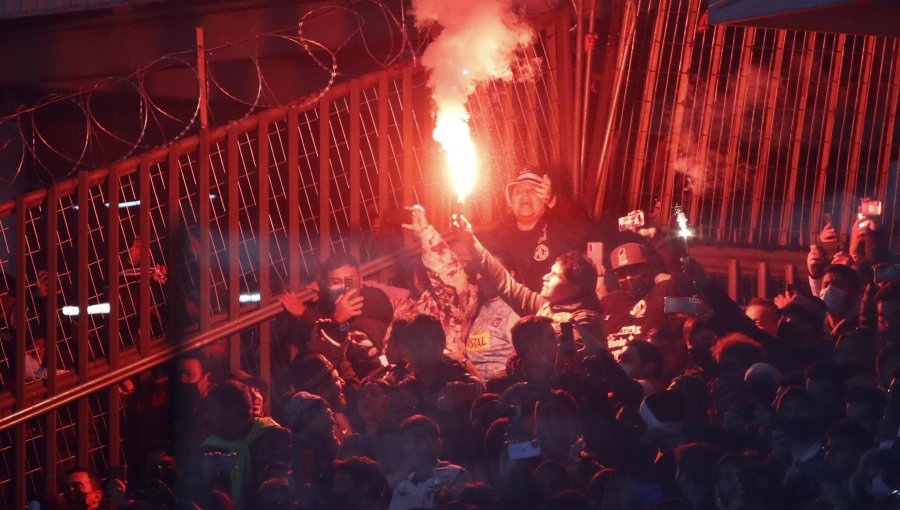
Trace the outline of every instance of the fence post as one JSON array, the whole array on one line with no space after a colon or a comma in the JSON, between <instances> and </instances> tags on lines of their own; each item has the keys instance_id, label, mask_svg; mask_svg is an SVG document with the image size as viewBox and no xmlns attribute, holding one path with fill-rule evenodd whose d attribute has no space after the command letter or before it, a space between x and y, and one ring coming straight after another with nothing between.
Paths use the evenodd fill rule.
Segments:
<instances>
[{"instance_id":1,"label":"fence post","mask_svg":"<svg viewBox=\"0 0 900 510\"><path fill-rule=\"evenodd\" d=\"M109 204L107 211L107 258L106 262L108 295L110 310L108 318L108 362L111 370L119 369L120 332L119 273L120 217L118 205L120 201L119 184L119 165L112 165L107 176L107 200ZM114 385L107 390L109 426L108 431L108 466L116 466L120 464L120 447L121 423L119 410L120 400L118 386ZM149 216L148 210L149 204L142 201L141 206L142 216ZM148 244L148 240L142 238L142 247ZM141 273L141 280L147 279L145 273Z\"/></svg>"},{"instance_id":2,"label":"fence post","mask_svg":"<svg viewBox=\"0 0 900 510\"><path fill-rule=\"evenodd\" d=\"M739 276L738 267L738 261L735 259L729 259L727 269L727 291L732 300L737 301L738 297L738 280Z\"/></svg>"},{"instance_id":3,"label":"fence post","mask_svg":"<svg viewBox=\"0 0 900 510\"><path fill-rule=\"evenodd\" d=\"M269 251L270 245L269 221L270 191L269 166L270 162L269 151L269 128L268 121L264 116L260 116L258 127L258 163L257 174L258 206L257 231L260 307L268 305L271 300ZM271 321L263 321L259 326L260 352L259 356L260 370L260 377L267 381L271 381ZM271 407L272 394L266 396L264 403L267 413Z\"/></svg>"},{"instance_id":4,"label":"fence post","mask_svg":"<svg viewBox=\"0 0 900 510\"><path fill-rule=\"evenodd\" d=\"M27 301L26 297L27 283L26 260L27 237L26 233L27 223L27 211L23 194L16 198L15 211L15 223L16 235L15 258L16 281L15 286L15 314L16 328L15 345L12 361L14 365L14 379L13 384L16 410L20 410L28 407L25 399L25 373L26 341L28 329L27 318ZM14 504L20 508L26 504L26 477L27 469L26 446L26 423L16 426L14 433L15 440L14 451Z\"/></svg>"},{"instance_id":5,"label":"fence post","mask_svg":"<svg viewBox=\"0 0 900 510\"><path fill-rule=\"evenodd\" d=\"M87 313L88 300L89 266L88 245L90 241L89 218L89 201L88 174L85 170L78 173L77 198L78 203L77 228L78 239L77 246L77 294L76 303L78 307L77 324L77 376L79 384L87 383L88 379L89 343L88 339L90 318ZM83 397L77 401L77 453L76 457L78 465L87 465L89 458L89 440L90 418L88 397Z\"/></svg>"},{"instance_id":6,"label":"fence post","mask_svg":"<svg viewBox=\"0 0 900 510\"><path fill-rule=\"evenodd\" d=\"M361 174L361 158L360 149L361 127L360 82L358 78L351 82L350 89L349 120L350 126L348 146L349 150L349 167L350 177L349 181L350 203L350 214L349 223L351 234L351 252L359 261L361 253L361 206L360 202Z\"/></svg>"},{"instance_id":7,"label":"fence post","mask_svg":"<svg viewBox=\"0 0 900 510\"><path fill-rule=\"evenodd\" d=\"M331 183L330 152L331 148L330 131L330 99L324 97L319 100L319 221L319 260L324 262L331 255L331 208L330 204L331 190Z\"/></svg>"},{"instance_id":8,"label":"fence post","mask_svg":"<svg viewBox=\"0 0 900 510\"><path fill-rule=\"evenodd\" d=\"M402 164L403 186L403 201L400 208L412 205L415 199L415 193L413 171L415 162L413 138L414 134L413 127L414 100L412 84L412 69L408 67L403 70L402 77L402 133L403 157ZM413 240L411 234L404 229L404 244L409 245Z\"/></svg>"},{"instance_id":9,"label":"fence post","mask_svg":"<svg viewBox=\"0 0 900 510\"><path fill-rule=\"evenodd\" d=\"M226 311L231 321L236 320L240 315L239 297L241 288L240 281L240 238L241 234L240 215L240 194L239 165L238 126L233 123L228 126L226 140L227 157L226 161L227 203L227 240L228 252L227 256L228 272L227 277L228 281L227 304ZM230 353L229 358L231 371L241 370L241 342L240 333L229 336ZM208 194L200 200L210 200Z\"/></svg>"},{"instance_id":10,"label":"fence post","mask_svg":"<svg viewBox=\"0 0 900 510\"><path fill-rule=\"evenodd\" d=\"M58 236L57 232L58 222L58 189L57 184L52 184L48 189L45 207L46 215L46 227L45 238L47 271L49 276L45 312L45 337L47 372L47 397L53 396L57 390L58 342L57 333L58 311L57 309L58 285L57 269L58 261ZM53 410L47 413L45 420L45 454L44 458L45 472L45 494L50 495L56 494L57 486L57 411Z\"/></svg>"}]
</instances>

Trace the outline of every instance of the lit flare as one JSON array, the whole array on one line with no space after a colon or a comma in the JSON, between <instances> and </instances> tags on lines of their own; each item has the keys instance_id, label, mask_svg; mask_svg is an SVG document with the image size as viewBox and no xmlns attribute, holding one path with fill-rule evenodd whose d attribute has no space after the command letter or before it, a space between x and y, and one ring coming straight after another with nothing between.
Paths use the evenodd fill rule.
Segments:
<instances>
[{"instance_id":1,"label":"lit flare","mask_svg":"<svg viewBox=\"0 0 900 510\"><path fill-rule=\"evenodd\" d=\"M440 105L435 128L433 134L433 138L440 143L444 151L450 180L457 197L457 202L463 202L474 187L476 179L477 155L470 131L465 112L458 114L452 112L440 111Z\"/></svg>"}]
</instances>

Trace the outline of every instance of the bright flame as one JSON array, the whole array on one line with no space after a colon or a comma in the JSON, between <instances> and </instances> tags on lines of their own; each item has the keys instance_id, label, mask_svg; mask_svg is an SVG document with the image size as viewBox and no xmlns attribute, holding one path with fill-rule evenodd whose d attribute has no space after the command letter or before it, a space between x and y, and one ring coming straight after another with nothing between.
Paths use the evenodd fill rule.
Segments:
<instances>
[{"instance_id":1,"label":"bright flame","mask_svg":"<svg viewBox=\"0 0 900 510\"><path fill-rule=\"evenodd\" d=\"M688 219L686 215L680 206L676 206L675 209L676 218L676 222L678 226L678 236L682 237L685 239L692 237L693 233L688 226Z\"/></svg>"},{"instance_id":2,"label":"bright flame","mask_svg":"<svg viewBox=\"0 0 900 510\"><path fill-rule=\"evenodd\" d=\"M429 72L428 84L437 109L434 139L441 144L446 154L448 171L458 200L462 201L472 190L475 184L477 156L468 125L469 116L465 106L469 96L474 93L477 85L499 79L510 80L514 78L511 64L515 51L529 44L534 34L531 28L515 13L511 0L413 0L412 5L417 27L430 31L434 22L442 28L422 54L421 63Z\"/></svg>"},{"instance_id":3,"label":"bright flame","mask_svg":"<svg viewBox=\"0 0 900 510\"><path fill-rule=\"evenodd\" d=\"M465 117L446 111L441 111L438 115L436 126L433 135L434 139L440 143L445 153L449 175L453 188L456 193L458 202L463 202L475 185L477 169L477 157L475 147L471 137L469 126Z\"/></svg>"}]
</instances>

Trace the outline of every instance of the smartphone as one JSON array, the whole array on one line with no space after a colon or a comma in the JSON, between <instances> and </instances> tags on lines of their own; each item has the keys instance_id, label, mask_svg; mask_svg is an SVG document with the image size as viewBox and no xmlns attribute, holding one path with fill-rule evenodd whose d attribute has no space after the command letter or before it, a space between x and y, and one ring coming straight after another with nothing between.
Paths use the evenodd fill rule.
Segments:
<instances>
[{"instance_id":1,"label":"smartphone","mask_svg":"<svg viewBox=\"0 0 900 510\"><path fill-rule=\"evenodd\" d=\"M635 210L618 219L619 231L622 232L628 230L635 231L645 225L645 216L643 210Z\"/></svg>"},{"instance_id":2,"label":"smartphone","mask_svg":"<svg viewBox=\"0 0 900 510\"><path fill-rule=\"evenodd\" d=\"M878 217L882 215L882 202L879 200L871 200L867 201L863 201L859 206L858 211L861 217Z\"/></svg>"},{"instance_id":3,"label":"smartphone","mask_svg":"<svg viewBox=\"0 0 900 510\"><path fill-rule=\"evenodd\" d=\"M598 274L602 272L603 264L603 242L588 242L586 251L587 257L594 265L598 272Z\"/></svg>"},{"instance_id":4,"label":"smartphone","mask_svg":"<svg viewBox=\"0 0 900 510\"><path fill-rule=\"evenodd\" d=\"M539 457L541 454L541 450L537 440L530 441L518 442L508 444L508 456L510 460L519 460Z\"/></svg>"},{"instance_id":5,"label":"smartphone","mask_svg":"<svg viewBox=\"0 0 900 510\"><path fill-rule=\"evenodd\" d=\"M361 287L361 278L358 276L348 276L344 278L344 286L345 290L349 292L354 290L359 291Z\"/></svg>"},{"instance_id":6,"label":"smartphone","mask_svg":"<svg viewBox=\"0 0 900 510\"><path fill-rule=\"evenodd\" d=\"M702 303L700 299L691 297L664 297L664 312L673 314L678 313L693 315L699 315L702 309Z\"/></svg>"},{"instance_id":7,"label":"smartphone","mask_svg":"<svg viewBox=\"0 0 900 510\"><path fill-rule=\"evenodd\" d=\"M874 268L874 283L887 283L900 280L900 265L896 264L892 264Z\"/></svg>"}]
</instances>

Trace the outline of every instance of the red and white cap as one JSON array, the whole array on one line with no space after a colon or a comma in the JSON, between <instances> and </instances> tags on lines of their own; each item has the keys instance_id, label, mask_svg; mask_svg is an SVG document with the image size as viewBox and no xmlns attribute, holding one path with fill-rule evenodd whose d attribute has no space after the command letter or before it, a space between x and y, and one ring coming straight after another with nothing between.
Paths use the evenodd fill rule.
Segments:
<instances>
[{"instance_id":1,"label":"red and white cap","mask_svg":"<svg viewBox=\"0 0 900 510\"><path fill-rule=\"evenodd\" d=\"M610 259L611 265L613 270L630 265L649 262L641 245L637 243L625 243L613 249Z\"/></svg>"},{"instance_id":2,"label":"red and white cap","mask_svg":"<svg viewBox=\"0 0 900 510\"><path fill-rule=\"evenodd\" d=\"M519 174L515 179L507 185L505 190L507 203L510 207L512 205L511 200L511 194L513 187L520 184L527 183L531 183L537 185L541 185L543 181L542 177L533 172L527 171Z\"/></svg>"}]
</instances>

